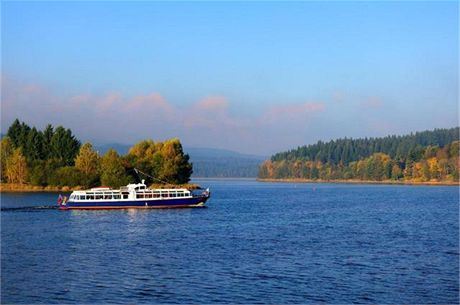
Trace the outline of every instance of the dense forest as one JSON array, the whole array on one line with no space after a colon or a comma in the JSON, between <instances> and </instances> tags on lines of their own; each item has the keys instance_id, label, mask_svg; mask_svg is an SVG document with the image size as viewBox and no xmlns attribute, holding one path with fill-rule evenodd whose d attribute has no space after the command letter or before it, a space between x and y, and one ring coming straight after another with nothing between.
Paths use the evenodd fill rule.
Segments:
<instances>
[{"instance_id":1,"label":"dense forest","mask_svg":"<svg viewBox=\"0 0 460 305\"><path fill-rule=\"evenodd\" d=\"M142 141L131 147L126 155L119 155L115 150L111 149L101 156L93 147L91 143L81 144L71 131L61 126L55 127L49 125L43 130L38 130L16 119L9 128L7 134L1 139L0 148L1 179L2 183L27 184L42 186L73 186L88 187L101 185L117 187L140 179L134 169L134 167L158 180L154 180L148 176L142 177L148 183L163 181L168 183L181 184L189 182L192 172L192 165L189 161L189 156L184 153L180 141L176 138L161 142L149 140Z\"/></svg>"},{"instance_id":2,"label":"dense forest","mask_svg":"<svg viewBox=\"0 0 460 305\"><path fill-rule=\"evenodd\" d=\"M348 138L316 143L273 155L270 160L263 162L259 169L259 178L282 179L331 180L363 180L384 181L388 180L412 182L427 182L432 181L457 182L459 178L459 127L448 129L438 129L402 136L389 136L381 138L347 139Z\"/></svg>"}]
</instances>

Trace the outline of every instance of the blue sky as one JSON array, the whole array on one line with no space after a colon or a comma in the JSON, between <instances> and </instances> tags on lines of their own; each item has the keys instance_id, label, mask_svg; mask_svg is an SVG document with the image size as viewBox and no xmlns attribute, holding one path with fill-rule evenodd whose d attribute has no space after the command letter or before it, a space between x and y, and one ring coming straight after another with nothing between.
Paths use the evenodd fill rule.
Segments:
<instances>
[{"instance_id":1,"label":"blue sky","mask_svg":"<svg viewBox=\"0 0 460 305\"><path fill-rule=\"evenodd\" d=\"M82 141L130 143L146 138L163 139L177 136L188 146L214 147L264 155L306 144L338 137L378 136L458 125L458 2L444 2L2 2L2 133L16 117L41 128L48 122L69 126Z\"/></svg>"}]
</instances>

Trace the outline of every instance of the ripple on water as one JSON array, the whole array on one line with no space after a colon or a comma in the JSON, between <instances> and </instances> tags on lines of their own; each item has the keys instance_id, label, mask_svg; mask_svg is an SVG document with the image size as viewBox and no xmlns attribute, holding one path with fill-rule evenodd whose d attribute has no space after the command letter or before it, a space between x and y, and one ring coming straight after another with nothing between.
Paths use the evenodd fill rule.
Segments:
<instances>
[{"instance_id":1,"label":"ripple on water","mask_svg":"<svg viewBox=\"0 0 460 305\"><path fill-rule=\"evenodd\" d=\"M47 202L55 202L55 194L24 194L17 207L17 197L2 194L2 245L1 249L2 277L1 303L459 303L458 198L457 188L441 187L424 187L337 185L318 184L315 191L308 185L258 183L251 181L225 182L207 180L205 184L214 190L209 209L198 210L61 212L51 209L29 208ZM19 210L3 210L3 206L10 208Z\"/></svg>"}]
</instances>

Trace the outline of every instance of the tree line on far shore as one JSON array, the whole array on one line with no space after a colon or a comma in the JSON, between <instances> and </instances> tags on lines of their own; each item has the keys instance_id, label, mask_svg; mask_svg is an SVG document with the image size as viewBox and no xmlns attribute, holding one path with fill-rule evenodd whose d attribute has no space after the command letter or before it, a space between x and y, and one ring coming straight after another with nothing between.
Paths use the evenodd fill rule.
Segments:
<instances>
[{"instance_id":1,"label":"tree line on far shore","mask_svg":"<svg viewBox=\"0 0 460 305\"><path fill-rule=\"evenodd\" d=\"M320 141L316 144L305 146L286 152L276 154L269 160L263 162L259 169L259 178L280 179L337 180L358 180L381 181L389 180L400 181L423 182L433 181L442 182L459 182L459 127L448 129L437 129L433 131L426 131L404 136L390 136L383 138L357 139L341 139L325 143Z\"/></svg>"},{"instance_id":2,"label":"tree line on far shore","mask_svg":"<svg viewBox=\"0 0 460 305\"><path fill-rule=\"evenodd\" d=\"M2 183L27 184L42 186L48 186L91 187L100 185L117 187L140 180L133 168L136 168L160 181L176 184L188 183L193 170L188 155L184 153L179 139L175 138L161 142L156 142L152 140L144 140L131 147L126 155L120 156L115 150L111 149L101 156L93 147L91 143L81 144L71 131L61 126L55 127L47 125L44 130L38 130L16 119L9 128L7 133L0 143L0 149L1 179ZM145 176L147 183L158 182L151 178Z\"/></svg>"}]
</instances>

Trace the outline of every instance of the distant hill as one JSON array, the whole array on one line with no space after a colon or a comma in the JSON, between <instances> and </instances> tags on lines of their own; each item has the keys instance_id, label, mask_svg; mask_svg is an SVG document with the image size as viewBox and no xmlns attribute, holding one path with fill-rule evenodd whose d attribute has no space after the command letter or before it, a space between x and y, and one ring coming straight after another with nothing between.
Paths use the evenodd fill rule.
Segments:
<instances>
[{"instance_id":1,"label":"distant hill","mask_svg":"<svg viewBox=\"0 0 460 305\"><path fill-rule=\"evenodd\" d=\"M256 177L258 172L258 168L260 164L267 157L239 153L234 151L222 149L208 148L184 147L184 151L189 154L191 162L193 163L193 177ZM114 144L94 145L95 150L102 154L111 148L115 149L120 154L126 154L132 145L113 143Z\"/></svg>"},{"instance_id":2,"label":"distant hill","mask_svg":"<svg viewBox=\"0 0 460 305\"><path fill-rule=\"evenodd\" d=\"M124 144L116 143L113 143L109 144L104 144L96 145L98 144L93 145L94 149L95 150L101 155L105 154L111 148L118 152L118 154L123 155L127 154L129 150L133 145Z\"/></svg>"},{"instance_id":3,"label":"distant hill","mask_svg":"<svg viewBox=\"0 0 460 305\"><path fill-rule=\"evenodd\" d=\"M228 150L208 148L192 148L185 147L184 150L190 155L191 161L193 164L193 177L257 177L259 164L267 157L244 154Z\"/></svg>"}]
</instances>

